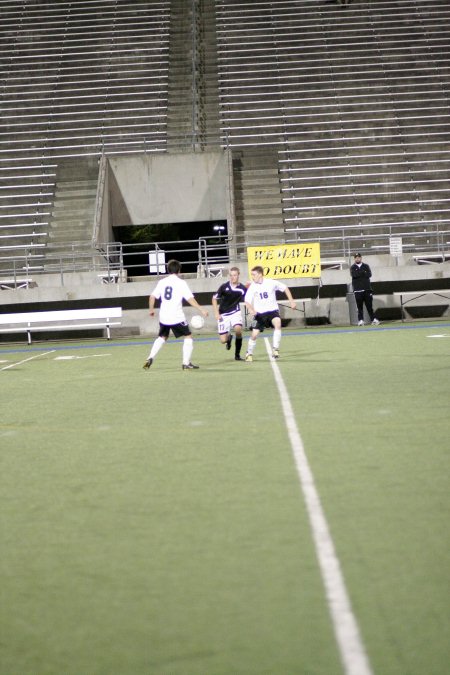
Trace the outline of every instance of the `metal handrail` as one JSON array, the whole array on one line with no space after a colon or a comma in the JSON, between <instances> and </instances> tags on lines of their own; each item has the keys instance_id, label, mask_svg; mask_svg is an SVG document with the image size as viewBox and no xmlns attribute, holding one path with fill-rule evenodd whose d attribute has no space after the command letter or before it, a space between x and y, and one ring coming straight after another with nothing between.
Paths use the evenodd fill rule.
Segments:
<instances>
[{"instance_id":1,"label":"metal handrail","mask_svg":"<svg viewBox=\"0 0 450 675\"><path fill-rule=\"evenodd\" d=\"M121 277L126 268L128 276L132 276L145 268L145 275L149 275L148 254L154 250L164 254L166 263L170 258L181 258L184 267L191 268L197 276L208 276L210 266L226 265L229 260L229 237L201 237L196 239L177 241L143 242L132 244L117 242L98 243L95 247L85 242L74 242L70 245L54 246L51 251L37 255L31 250L26 249L19 255L0 258L0 262L7 263L0 271L0 277L16 277L25 275L59 274L63 286L65 275L76 272L119 272Z\"/></svg>"},{"instance_id":2,"label":"metal handrail","mask_svg":"<svg viewBox=\"0 0 450 675\"><path fill-rule=\"evenodd\" d=\"M446 221L426 221L421 223L383 223L366 226L356 225L339 226L333 225L317 228L297 227L293 228L249 231L230 236L208 237L177 241L144 242L133 244L118 242L99 243L95 247L85 242L73 242L70 247L61 245L43 254L42 249L27 249L19 255L7 256L0 259L3 264L0 274L0 278L58 273L63 286L66 274L77 272L119 272L120 278L150 275L148 254L153 251L163 254L165 263L171 258L181 259L184 269L199 277L208 277L212 268L227 266L231 260L247 260L247 246L272 244L320 242L323 256L350 256L353 249L362 248L366 254L389 250L392 237L402 237L404 252L450 254L450 223ZM158 266L157 277L164 272Z\"/></svg>"}]
</instances>

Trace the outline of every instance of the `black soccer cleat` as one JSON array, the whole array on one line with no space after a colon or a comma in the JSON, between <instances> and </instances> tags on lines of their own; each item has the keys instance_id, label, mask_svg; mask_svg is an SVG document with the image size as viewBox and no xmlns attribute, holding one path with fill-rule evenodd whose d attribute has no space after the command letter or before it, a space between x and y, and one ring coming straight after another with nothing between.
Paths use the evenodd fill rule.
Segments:
<instances>
[{"instance_id":1,"label":"black soccer cleat","mask_svg":"<svg viewBox=\"0 0 450 675\"><path fill-rule=\"evenodd\" d=\"M235 360L238 361L244 361L246 360L239 355L235 355Z\"/></svg>"},{"instance_id":2,"label":"black soccer cleat","mask_svg":"<svg viewBox=\"0 0 450 675\"><path fill-rule=\"evenodd\" d=\"M233 337L231 334L229 334L226 343L226 349L228 350L232 349L231 348Z\"/></svg>"},{"instance_id":3,"label":"black soccer cleat","mask_svg":"<svg viewBox=\"0 0 450 675\"><path fill-rule=\"evenodd\" d=\"M182 370L188 370L195 369L199 369L199 366L195 365L191 363L187 364L183 364L182 366Z\"/></svg>"},{"instance_id":4,"label":"black soccer cleat","mask_svg":"<svg viewBox=\"0 0 450 675\"><path fill-rule=\"evenodd\" d=\"M153 358L150 358L144 363L143 368L146 369L150 369L151 366L153 362Z\"/></svg>"}]
</instances>

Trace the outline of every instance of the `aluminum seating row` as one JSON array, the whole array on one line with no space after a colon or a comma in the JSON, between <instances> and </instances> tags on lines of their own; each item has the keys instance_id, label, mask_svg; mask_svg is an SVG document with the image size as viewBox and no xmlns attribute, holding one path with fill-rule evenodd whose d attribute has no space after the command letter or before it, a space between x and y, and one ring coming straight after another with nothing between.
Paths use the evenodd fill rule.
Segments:
<instances>
[{"instance_id":1,"label":"aluminum seating row","mask_svg":"<svg viewBox=\"0 0 450 675\"><path fill-rule=\"evenodd\" d=\"M444 228L450 217L450 192L448 186L450 175L450 115L448 103L450 90L450 6L437 0L426 0L413 6L407 1L380 0L376 3L351 3L344 8L336 3L302 2L301 11L296 1L261 2L219 0L217 4L219 81L223 143L244 151L256 147L277 148L284 231L294 227L319 229L321 225L346 224L360 226L361 237L371 232L370 227L389 223L418 230L425 223L439 221Z\"/></svg>"},{"instance_id":2,"label":"aluminum seating row","mask_svg":"<svg viewBox=\"0 0 450 675\"><path fill-rule=\"evenodd\" d=\"M116 153L162 151L166 145L168 53L171 0L152 0L121 3L112 3L106 0L80 0L19 4L10 0L0 0L0 76L3 85L0 97L2 119L0 130L0 262L9 260L13 252L28 252L42 247L52 214L57 166L65 158L99 156L104 152Z\"/></svg>"}]
</instances>

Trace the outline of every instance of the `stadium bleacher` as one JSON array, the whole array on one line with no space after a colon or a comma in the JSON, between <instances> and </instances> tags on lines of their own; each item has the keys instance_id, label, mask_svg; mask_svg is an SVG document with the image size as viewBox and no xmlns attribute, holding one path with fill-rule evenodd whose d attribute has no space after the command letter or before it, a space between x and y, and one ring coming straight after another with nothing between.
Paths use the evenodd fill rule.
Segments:
<instances>
[{"instance_id":1,"label":"stadium bleacher","mask_svg":"<svg viewBox=\"0 0 450 675\"><path fill-rule=\"evenodd\" d=\"M234 2L222 0L218 3L218 32L222 126L223 138L234 148L268 147L277 149L284 228L313 228L316 232L323 225L359 225L361 238L377 229L381 234L400 232L411 247L429 244L425 234L438 226L448 230L450 195L448 188L450 153L448 148L449 116L448 32L450 6L438 0L417 3L403 2L352 2L344 8L337 3L281 1L268 3ZM244 217L241 225L244 230L248 225ZM416 236L425 233L420 242Z\"/></svg>"},{"instance_id":2,"label":"stadium bleacher","mask_svg":"<svg viewBox=\"0 0 450 675\"><path fill-rule=\"evenodd\" d=\"M22 5L4 0L0 5L2 20L0 28L0 71L3 82L2 97L2 125L0 133L0 177L2 192L2 267L8 266L9 259L20 252L28 256L35 251L36 262L46 256L39 249L44 248L54 210L56 168L69 158L97 157L103 153L114 154L166 149L169 1L147 2L128 2L116 7L102 0L90 2L26 3Z\"/></svg>"},{"instance_id":3,"label":"stadium bleacher","mask_svg":"<svg viewBox=\"0 0 450 675\"><path fill-rule=\"evenodd\" d=\"M182 0L153 0L112 3L102 0L75 0L41 4L1 0L0 69L3 82L0 144L0 272L50 268L64 243L88 245L92 234L92 216L97 162L101 156L151 152L198 152L212 147L232 150L234 234L242 252L246 245L320 239L324 256L342 257L344 239L347 249L361 241L376 253L388 250L390 236L402 237L404 251L444 255L448 248L450 203L448 27L450 8L443 0L355 2L344 5L314 0L243 1L209 0L187 3Z\"/></svg>"}]
</instances>

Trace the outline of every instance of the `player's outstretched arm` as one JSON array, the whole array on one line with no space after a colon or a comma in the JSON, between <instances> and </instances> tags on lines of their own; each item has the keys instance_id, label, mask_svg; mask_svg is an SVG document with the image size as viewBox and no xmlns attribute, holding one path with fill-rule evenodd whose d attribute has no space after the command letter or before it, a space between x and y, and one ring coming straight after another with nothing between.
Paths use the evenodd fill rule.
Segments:
<instances>
[{"instance_id":1,"label":"player's outstretched arm","mask_svg":"<svg viewBox=\"0 0 450 675\"><path fill-rule=\"evenodd\" d=\"M250 315L254 316L256 313L256 311L252 304L246 301L245 304L245 305L247 308Z\"/></svg>"},{"instance_id":2,"label":"player's outstretched arm","mask_svg":"<svg viewBox=\"0 0 450 675\"><path fill-rule=\"evenodd\" d=\"M209 315L209 312L201 307L198 303L194 296L190 297L192 298L187 299L187 302L192 306L198 309L205 318Z\"/></svg>"},{"instance_id":3,"label":"player's outstretched arm","mask_svg":"<svg viewBox=\"0 0 450 675\"><path fill-rule=\"evenodd\" d=\"M288 299L289 300L291 309L296 309L296 302L293 298L292 294L289 288L287 287L286 286L285 294Z\"/></svg>"},{"instance_id":4,"label":"player's outstretched arm","mask_svg":"<svg viewBox=\"0 0 450 675\"><path fill-rule=\"evenodd\" d=\"M154 316L155 315L155 311L154 307L155 305L156 297L152 295L150 295L149 302L149 312L150 316Z\"/></svg>"}]
</instances>

